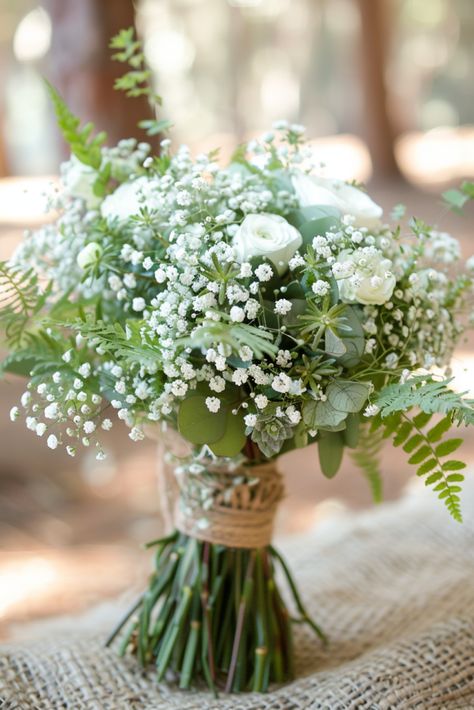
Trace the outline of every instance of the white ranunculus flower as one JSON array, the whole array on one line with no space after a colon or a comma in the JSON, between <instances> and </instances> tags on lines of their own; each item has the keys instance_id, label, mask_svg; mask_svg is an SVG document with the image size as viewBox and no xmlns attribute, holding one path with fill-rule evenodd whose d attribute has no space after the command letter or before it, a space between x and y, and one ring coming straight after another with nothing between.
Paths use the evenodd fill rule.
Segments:
<instances>
[{"instance_id":1,"label":"white ranunculus flower","mask_svg":"<svg viewBox=\"0 0 474 710\"><path fill-rule=\"evenodd\" d=\"M386 258L380 251L370 247L358 249L355 251L345 250L340 253L333 268L333 272L337 280L341 301L347 303L357 302L364 305L381 305L390 300L396 284L396 279L391 270L393 265L390 259ZM339 271L336 264L341 265Z\"/></svg>"},{"instance_id":2,"label":"white ranunculus flower","mask_svg":"<svg viewBox=\"0 0 474 710\"><path fill-rule=\"evenodd\" d=\"M273 263L279 275L283 274L288 268L288 262L303 243L301 233L286 221L283 217L268 213L247 214L234 236L232 241L237 261L241 263L248 261L251 257L260 256L265 256Z\"/></svg>"},{"instance_id":3,"label":"white ranunculus flower","mask_svg":"<svg viewBox=\"0 0 474 710\"><path fill-rule=\"evenodd\" d=\"M86 204L89 209L93 209L99 206L101 198L95 195L93 190L94 184L97 179L98 175L97 171L90 166L83 163L73 155L69 161L63 165L62 172L62 180L66 191L74 198L81 198Z\"/></svg>"},{"instance_id":4,"label":"white ranunculus flower","mask_svg":"<svg viewBox=\"0 0 474 710\"><path fill-rule=\"evenodd\" d=\"M125 221L131 216L139 214L141 208L146 207L149 209L158 209L160 205L155 181L149 179L146 175L133 180L123 183L111 194L106 197L101 206L101 213L103 217L110 221L114 220Z\"/></svg>"},{"instance_id":5,"label":"white ranunculus flower","mask_svg":"<svg viewBox=\"0 0 474 710\"><path fill-rule=\"evenodd\" d=\"M379 225L383 212L382 208L378 205L363 191L340 180L307 175L302 172L298 172L292 175L292 182L295 193L301 207L316 205L329 205L339 208L343 214L349 214L356 218L353 226L373 228Z\"/></svg>"},{"instance_id":6,"label":"white ranunculus flower","mask_svg":"<svg viewBox=\"0 0 474 710\"><path fill-rule=\"evenodd\" d=\"M81 269L85 269L90 266L96 264L102 255L103 250L101 246L96 242L90 242L80 251L77 257L76 261L78 265Z\"/></svg>"}]
</instances>

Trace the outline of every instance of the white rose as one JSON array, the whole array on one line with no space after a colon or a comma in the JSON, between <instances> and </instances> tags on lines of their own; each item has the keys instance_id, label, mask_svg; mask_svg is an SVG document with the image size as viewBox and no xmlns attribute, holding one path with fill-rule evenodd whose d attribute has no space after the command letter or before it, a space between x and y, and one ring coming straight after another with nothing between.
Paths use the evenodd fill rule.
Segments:
<instances>
[{"instance_id":1,"label":"white rose","mask_svg":"<svg viewBox=\"0 0 474 710\"><path fill-rule=\"evenodd\" d=\"M375 227L379 225L383 212L382 208L378 205L363 191L340 180L307 175L301 172L297 172L292 177L292 182L295 193L301 207L305 207L313 205L328 205L336 207L344 214L349 214L355 217L354 225L360 227Z\"/></svg>"},{"instance_id":2,"label":"white rose","mask_svg":"<svg viewBox=\"0 0 474 710\"><path fill-rule=\"evenodd\" d=\"M98 176L97 171L90 166L83 163L73 155L69 161L62 166L62 178L64 186L67 192L73 197L83 199L89 209L94 209L99 205L101 198L95 195L93 190L94 184Z\"/></svg>"},{"instance_id":3,"label":"white rose","mask_svg":"<svg viewBox=\"0 0 474 710\"><path fill-rule=\"evenodd\" d=\"M81 269L85 269L92 265L96 264L100 258L103 251L101 246L96 242L90 242L80 251L76 259L77 264Z\"/></svg>"},{"instance_id":4,"label":"white rose","mask_svg":"<svg viewBox=\"0 0 474 710\"><path fill-rule=\"evenodd\" d=\"M123 183L111 194L106 197L101 206L101 215L108 220L126 221L131 216L139 214L141 208L155 209L159 209L159 198L156 191L155 182L146 177L145 175L134 180Z\"/></svg>"},{"instance_id":5,"label":"white rose","mask_svg":"<svg viewBox=\"0 0 474 710\"><path fill-rule=\"evenodd\" d=\"M281 216L268 213L250 214L246 216L234 236L232 241L237 261L243 263L255 256L265 256L273 263L279 275L283 274L288 266L288 262L302 244L303 240L301 234Z\"/></svg>"},{"instance_id":6,"label":"white rose","mask_svg":"<svg viewBox=\"0 0 474 710\"><path fill-rule=\"evenodd\" d=\"M337 270L333 268L338 283L339 293L342 302L349 303L357 302L366 305L381 305L390 300L396 284L396 279L391 270L393 263L377 250L370 251L363 248L355 251L345 250L340 253L336 263L344 265L343 273L339 276Z\"/></svg>"}]
</instances>

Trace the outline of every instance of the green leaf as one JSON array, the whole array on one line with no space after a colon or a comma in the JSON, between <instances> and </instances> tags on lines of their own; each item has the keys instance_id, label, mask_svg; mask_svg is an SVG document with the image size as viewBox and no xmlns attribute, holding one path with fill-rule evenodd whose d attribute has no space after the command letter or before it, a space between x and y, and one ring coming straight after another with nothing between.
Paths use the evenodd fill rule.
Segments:
<instances>
[{"instance_id":1,"label":"green leaf","mask_svg":"<svg viewBox=\"0 0 474 710\"><path fill-rule=\"evenodd\" d=\"M245 425L243 417L240 412L234 415L230 407L227 412L226 419L225 432L223 437L217 441L209 445L211 449L216 456L232 457L237 455L242 449L246 441L245 430Z\"/></svg>"},{"instance_id":2,"label":"green leaf","mask_svg":"<svg viewBox=\"0 0 474 710\"><path fill-rule=\"evenodd\" d=\"M329 402L333 408L337 411L348 413L357 413L361 410L368 397L370 387L368 383L360 382L355 382L347 380L337 380L327 386L326 394Z\"/></svg>"},{"instance_id":3,"label":"green leaf","mask_svg":"<svg viewBox=\"0 0 474 710\"><path fill-rule=\"evenodd\" d=\"M295 211L288 219L300 232L303 238L303 246L310 245L315 236L324 235L334 227L339 227L341 212L332 206L308 206Z\"/></svg>"},{"instance_id":4,"label":"green leaf","mask_svg":"<svg viewBox=\"0 0 474 710\"><path fill-rule=\"evenodd\" d=\"M226 429L227 417L226 419L227 409L221 405L221 409L216 413L211 413L205 403L206 397L198 395L188 397L181 402L178 413L178 428L183 437L194 444L213 444L223 437Z\"/></svg>"},{"instance_id":5,"label":"green leaf","mask_svg":"<svg viewBox=\"0 0 474 710\"><path fill-rule=\"evenodd\" d=\"M346 426L342 434L345 446L354 450L358 445L360 438L360 417L358 413L349 414L346 420Z\"/></svg>"},{"instance_id":6,"label":"green leaf","mask_svg":"<svg viewBox=\"0 0 474 710\"><path fill-rule=\"evenodd\" d=\"M394 221L398 221L402 219L405 215L406 211L406 206L403 204L399 203L394 206L391 213L391 217Z\"/></svg>"},{"instance_id":7,"label":"green leaf","mask_svg":"<svg viewBox=\"0 0 474 710\"><path fill-rule=\"evenodd\" d=\"M431 458L426 461L418 468L417 473L418 476L422 476L424 475L430 471L438 465L438 461L434 458Z\"/></svg>"},{"instance_id":8,"label":"green leaf","mask_svg":"<svg viewBox=\"0 0 474 710\"><path fill-rule=\"evenodd\" d=\"M420 429L424 428L432 418L432 413L421 411L420 413L413 418L413 422L416 427Z\"/></svg>"},{"instance_id":9,"label":"green leaf","mask_svg":"<svg viewBox=\"0 0 474 710\"><path fill-rule=\"evenodd\" d=\"M442 193L443 200L451 210L459 213L469 199L469 196L460 191L456 189L451 189Z\"/></svg>"},{"instance_id":10,"label":"green leaf","mask_svg":"<svg viewBox=\"0 0 474 710\"><path fill-rule=\"evenodd\" d=\"M347 353L347 348L342 338L337 335L333 329L327 328L325 332L325 350L326 354L332 357L339 358Z\"/></svg>"},{"instance_id":11,"label":"green leaf","mask_svg":"<svg viewBox=\"0 0 474 710\"><path fill-rule=\"evenodd\" d=\"M442 473L438 471L437 471L429 475L425 481L425 485L428 486L432 485L438 481L442 478Z\"/></svg>"},{"instance_id":12,"label":"green leaf","mask_svg":"<svg viewBox=\"0 0 474 710\"><path fill-rule=\"evenodd\" d=\"M319 429L328 426L337 426L346 419L348 413L335 410L330 403L329 400L323 402L321 401L309 400L303 404L303 420L309 429Z\"/></svg>"},{"instance_id":13,"label":"green leaf","mask_svg":"<svg viewBox=\"0 0 474 710\"><path fill-rule=\"evenodd\" d=\"M440 457L440 458L448 455L458 449L464 440L460 438L453 438L445 441L440 444L435 448L435 452L436 456Z\"/></svg>"},{"instance_id":14,"label":"green leaf","mask_svg":"<svg viewBox=\"0 0 474 710\"><path fill-rule=\"evenodd\" d=\"M412 465L420 463L429 456L431 452L431 448L427 445L424 445L419 449L409 458L408 463Z\"/></svg>"},{"instance_id":15,"label":"green leaf","mask_svg":"<svg viewBox=\"0 0 474 710\"><path fill-rule=\"evenodd\" d=\"M452 424L450 417L445 417L432 428L428 431L427 436L427 440L432 443L439 441L446 432L451 428Z\"/></svg>"},{"instance_id":16,"label":"green leaf","mask_svg":"<svg viewBox=\"0 0 474 710\"><path fill-rule=\"evenodd\" d=\"M442 464L442 470L445 471L453 471L462 470L466 468L466 463L459 461L455 460L451 460L446 462Z\"/></svg>"},{"instance_id":17,"label":"green leaf","mask_svg":"<svg viewBox=\"0 0 474 710\"><path fill-rule=\"evenodd\" d=\"M333 478L337 473L340 467L342 460L344 448L344 442L341 434L337 432L328 432L321 435L318 441L318 445L319 461L323 475L328 478Z\"/></svg>"},{"instance_id":18,"label":"green leaf","mask_svg":"<svg viewBox=\"0 0 474 710\"><path fill-rule=\"evenodd\" d=\"M102 159L101 146L106 139L106 135L103 131L93 138L90 137L94 126L90 123L80 129L80 120L71 112L62 98L55 88L45 79L46 87L50 96L56 116L59 127L66 142L69 144L72 154L76 156L79 161L95 169L99 169L101 164Z\"/></svg>"},{"instance_id":19,"label":"green leaf","mask_svg":"<svg viewBox=\"0 0 474 710\"><path fill-rule=\"evenodd\" d=\"M359 439L358 448L350 453L351 458L368 481L371 489L373 498L376 503L381 502L382 498L382 480L380 472L380 459L379 455L383 442L383 427L379 421L378 429L372 429L373 423L364 422L359 429ZM348 421L352 418L359 415L348 415Z\"/></svg>"},{"instance_id":20,"label":"green leaf","mask_svg":"<svg viewBox=\"0 0 474 710\"><path fill-rule=\"evenodd\" d=\"M397 412L389 417L384 422L384 429L383 438L388 438L395 433L400 423L401 418L401 414Z\"/></svg>"},{"instance_id":21,"label":"green leaf","mask_svg":"<svg viewBox=\"0 0 474 710\"><path fill-rule=\"evenodd\" d=\"M404 412L416 407L422 410L413 420L416 427L420 429L426 426L432 414L437 413L448 415L451 420L459 423L474 424L474 400L466 398L464 394L453 391L449 386L453 379L438 380L433 377L419 376L413 376L407 382L399 383L394 383L383 388L379 393L374 402L380 409L380 413L383 419L397 411Z\"/></svg>"},{"instance_id":22,"label":"green leaf","mask_svg":"<svg viewBox=\"0 0 474 710\"><path fill-rule=\"evenodd\" d=\"M343 313L346 329L337 334L344 344L345 349L345 353L337 357L337 362L346 368L352 368L359 364L364 354L365 344L365 336L361 320L362 316L361 311L352 306L346 306Z\"/></svg>"},{"instance_id":23,"label":"green leaf","mask_svg":"<svg viewBox=\"0 0 474 710\"><path fill-rule=\"evenodd\" d=\"M412 431L413 430L413 426L411 422L405 421L401 425L398 429L393 441L393 446L397 447L403 444L406 440Z\"/></svg>"},{"instance_id":24,"label":"green leaf","mask_svg":"<svg viewBox=\"0 0 474 710\"><path fill-rule=\"evenodd\" d=\"M410 453L415 450L418 446L423 440L423 438L420 434L416 434L409 438L403 446L403 450L407 453Z\"/></svg>"},{"instance_id":25,"label":"green leaf","mask_svg":"<svg viewBox=\"0 0 474 710\"><path fill-rule=\"evenodd\" d=\"M171 128L174 124L169 120L163 119L159 120L147 119L148 120L143 120L138 123L138 127L144 130L148 135L153 136L157 135Z\"/></svg>"},{"instance_id":26,"label":"green leaf","mask_svg":"<svg viewBox=\"0 0 474 710\"><path fill-rule=\"evenodd\" d=\"M461 482L465 480L465 478L463 474L457 473L452 473L447 476L446 480L451 483L454 482Z\"/></svg>"}]
</instances>

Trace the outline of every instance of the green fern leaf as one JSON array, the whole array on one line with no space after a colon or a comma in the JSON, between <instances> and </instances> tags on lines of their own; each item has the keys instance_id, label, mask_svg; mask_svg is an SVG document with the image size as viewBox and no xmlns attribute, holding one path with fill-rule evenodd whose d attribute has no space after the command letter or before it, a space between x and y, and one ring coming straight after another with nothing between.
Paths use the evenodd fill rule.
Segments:
<instances>
[{"instance_id":1,"label":"green fern leaf","mask_svg":"<svg viewBox=\"0 0 474 710\"><path fill-rule=\"evenodd\" d=\"M441 458L446 456L455 451L459 448L463 441L461 438L453 438L440 443L435 449L435 453L437 457Z\"/></svg>"},{"instance_id":2,"label":"green fern leaf","mask_svg":"<svg viewBox=\"0 0 474 710\"><path fill-rule=\"evenodd\" d=\"M443 471L454 471L461 470L465 468L466 468L466 464L463 462L455 460L454 460L443 463L442 466Z\"/></svg>"},{"instance_id":3,"label":"green fern leaf","mask_svg":"<svg viewBox=\"0 0 474 710\"><path fill-rule=\"evenodd\" d=\"M45 289L41 289L38 283L38 279L33 269L23 271L20 267L4 262L0 262L0 327L3 331L6 342L9 347L14 349L21 346L29 329L33 327L33 321L43 308L52 290L52 284L48 285Z\"/></svg>"},{"instance_id":4,"label":"green fern leaf","mask_svg":"<svg viewBox=\"0 0 474 710\"><path fill-rule=\"evenodd\" d=\"M464 463L454 460L442 461L442 459L457 449L463 441L458 438L448 439L436 445L436 443L452 424L450 417L446 417L428 431L423 431L423 426L427 425L431 418L429 413L422 412L412 418L406 413L400 414L398 425L394 427L394 414L389 415L386 420L381 419L381 426L390 431L395 443L405 442L404 449L411 454L408 460L409 464L417 466L417 475L425 479L425 485L432 487L449 512L455 520L462 522L459 494L462 488L458 485L464 479L463 475L458 473L445 474L449 471L457 471L465 467ZM414 429L416 433L407 440L407 434Z\"/></svg>"},{"instance_id":5,"label":"green fern leaf","mask_svg":"<svg viewBox=\"0 0 474 710\"><path fill-rule=\"evenodd\" d=\"M381 502L382 498L382 479L380 471L380 452L383 442L383 426L379 426L378 430L373 432L371 424L366 424L360 427L358 447L356 449L349 452L351 458L358 468L368 481L372 494L374 502Z\"/></svg>"},{"instance_id":6,"label":"green fern leaf","mask_svg":"<svg viewBox=\"0 0 474 710\"><path fill-rule=\"evenodd\" d=\"M459 424L474 424L474 400L466 398L463 394L456 393L449 386L453 379L436 380L432 377L416 376L404 383L394 383L382 389L375 401L380 410L380 414L383 420L397 412L405 412L418 407L421 411L414 423L420 428L426 426L432 414L438 413L448 415L451 421L455 421Z\"/></svg>"},{"instance_id":7,"label":"green fern leaf","mask_svg":"<svg viewBox=\"0 0 474 710\"><path fill-rule=\"evenodd\" d=\"M419 476L423 476L437 466L438 462L436 458L430 458L429 460L424 462L417 470L417 475Z\"/></svg>"},{"instance_id":8,"label":"green fern leaf","mask_svg":"<svg viewBox=\"0 0 474 710\"><path fill-rule=\"evenodd\" d=\"M80 120L71 112L62 98L55 88L45 79L46 86L51 99L59 127L65 140L70 146L71 153L77 157L81 162L97 170L100 168L102 160L101 146L106 141L106 134L103 132L98 133L95 137L91 137L93 130L93 124L88 123L80 130Z\"/></svg>"}]
</instances>

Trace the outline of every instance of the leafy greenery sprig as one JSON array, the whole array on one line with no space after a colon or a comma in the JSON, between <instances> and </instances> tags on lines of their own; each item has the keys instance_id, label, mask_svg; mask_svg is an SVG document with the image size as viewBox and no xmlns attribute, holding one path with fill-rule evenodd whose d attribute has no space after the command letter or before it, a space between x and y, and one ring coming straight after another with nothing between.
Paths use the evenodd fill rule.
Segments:
<instances>
[{"instance_id":1,"label":"leafy greenery sprig","mask_svg":"<svg viewBox=\"0 0 474 710\"><path fill-rule=\"evenodd\" d=\"M58 125L66 142L70 145L71 153L74 155L83 163L97 170L101 167L102 158L101 147L104 143L107 137L106 133L102 131L93 136L94 126L90 121L80 128L80 119L72 113L56 89L45 79L45 83L55 111Z\"/></svg>"},{"instance_id":2,"label":"leafy greenery sprig","mask_svg":"<svg viewBox=\"0 0 474 710\"><path fill-rule=\"evenodd\" d=\"M374 502L381 502L383 497L383 488L382 479L380 471L380 454L383 443L383 428L381 427L373 431L371 425L367 423L359 427L359 437L357 449L350 451L351 458L369 483Z\"/></svg>"},{"instance_id":3,"label":"leafy greenery sprig","mask_svg":"<svg viewBox=\"0 0 474 710\"><path fill-rule=\"evenodd\" d=\"M78 331L83 338L93 342L95 348L99 347L103 353L109 353L120 360L123 367L140 366L156 366L161 360L161 348L156 340L152 341L143 331L143 322L135 319L128 320L124 326L119 323L106 323L89 317L84 320L79 320L74 323L68 323L67 327Z\"/></svg>"},{"instance_id":4,"label":"leafy greenery sprig","mask_svg":"<svg viewBox=\"0 0 474 710\"><path fill-rule=\"evenodd\" d=\"M431 486L445 505L452 517L458 522L462 522L459 494L461 490L460 483L465 479L460 471L465 468L466 464L456 459L446 458L460 447L463 440L459 438L452 438L440 441L453 424L449 416L445 417L429 429L425 430L432 418L433 414L421 411L414 417L409 413L397 412L382 420L379 414L372 426L373 432L382 425L384 438L392 437L394 447L401 447L409 456L408 463L417 467L416 474L423 478L426 486Z\"/></svg>"},{"instance_id":5,"label":"leafy greenery sprig","mask_svg":"<svg viewBox=\"0 0 474 710\"><path fill-rule=\"evenodd\" d=\"M0 262L0 326L4 332L7 345L11 348L17 348L24 343L28 329L33 326L34 317L38 315L43 308L52 289L52 283L48 284L45 289L40 288L37 275L32 268L26 271L12 264L5 262Z\"/></svg>"},{"instance_id":6,"label":"leafy greenery sprig","mask_svg":"<svg viewBox=\"0 0 474 710\"><path fill-rule=\"evenodd\" d=\"M374 401L379 408L381 417L385 418L397 412L404 412L412 408L416 407L429 414L439 413L449 415L450 421L468 425L474 423L474 399L467 399L464 395L455 392L448 386L454 378L439 380L432 376L416 376L403 383L393 383L384 388L378 395Z\"/></svg>"},{"instance_id":7,"label":"leafy greenery sprig","mask_svg":"<svg viewBox=\"0 0 474 710\"><path fill-rule=\"evenodd\" d=\"M155 110L162 105L162 97L153 90L151 82L152 74L146 65L142 44L135 36L135 31L133 27L122 30L110 40L109 47L114 50L119 50L112 54L112 59L130 66L130 70L126 72L120 77L116 79L114 86L116 90L124 91L126 96L134 98L146 95L150 104ZM153 119L144 119L137 124L151 136L158 135L172 126L172 122L164 119L159 120Z\"/></svg>"},{"instance_id":8,"label":"leafy greenery sprig","mask_svg":"<svg viewBox=\"0 0 474 710\"><path fill-rule=\"evenodd\" d=\"M465 181L461 184L459 189L450 189L444 192L442 195L444 202L451 210L459 214L461 214L464 207L469 200L474 200L474 182L469 181Z\"/></svg>"}]
</instances>

